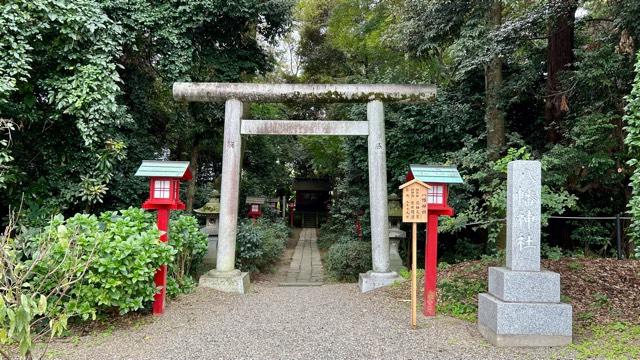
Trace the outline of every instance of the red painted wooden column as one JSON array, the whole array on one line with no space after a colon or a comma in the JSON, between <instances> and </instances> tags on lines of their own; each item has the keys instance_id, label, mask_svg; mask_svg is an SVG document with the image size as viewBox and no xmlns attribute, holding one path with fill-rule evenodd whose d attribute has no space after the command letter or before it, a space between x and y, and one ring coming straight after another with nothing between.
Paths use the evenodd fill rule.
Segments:
<instances>
[{"instance_id":1,"label":"red painted wooden column","mask_svg":"<svg viewBox=\"0 0 640 360\"><path fill-rule=\"evenodd\" d=\"M438 214L428 213L427 234L425 244L425 275L424 298L424 303L423 312L425 316L436 316L437 292L436 288L437 284L437 245L438 223Z\"/></svg>"},{"instance_id":2,"label":"red painted wooden column","mask_svg":"<svg viewBox=\"0 0 640 360\"><path fill-rule=\"evenodd\" d=\"M154 301L152 307L154 315L160 315L164 313L166 293L167 273L167 265L163 264L156 272L154 278L155 286L162 289L154 295ZM168 208L157 208L157 226L161 233L160 238L160 242L168 242L168 228L170 209Z\"/></svg>"}]
</instances>

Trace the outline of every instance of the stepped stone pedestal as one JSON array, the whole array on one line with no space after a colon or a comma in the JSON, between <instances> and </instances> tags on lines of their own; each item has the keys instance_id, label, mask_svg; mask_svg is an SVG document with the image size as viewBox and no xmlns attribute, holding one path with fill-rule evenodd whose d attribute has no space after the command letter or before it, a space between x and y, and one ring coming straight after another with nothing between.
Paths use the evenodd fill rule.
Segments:
<instances>
[{"instance_id":1,"label":"stepped stone pedestal","mask_svg":"<svg viewBox=\"0 0 640 360\"><path fill-rule=\"evenodd\" d=\"M478 294L478 325L480 333L491 343L498 346L557 346L570 344L572 340L572 305L560 303L560 277L558 273L547 271L540 271L540 228L541 206L541 170L540 163L536 161L515 161L508 164L507 214L507 267L493 267L489 269L488 293Z\"/></svg>"}]
</instances>

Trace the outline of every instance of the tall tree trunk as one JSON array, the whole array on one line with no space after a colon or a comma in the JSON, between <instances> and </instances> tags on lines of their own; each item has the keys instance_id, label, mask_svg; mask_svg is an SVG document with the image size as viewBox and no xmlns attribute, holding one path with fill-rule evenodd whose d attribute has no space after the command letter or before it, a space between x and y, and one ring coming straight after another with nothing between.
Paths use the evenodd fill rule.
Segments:
<instances>
[{"instance_id":1,"label":"tall tree trunk","mask_svg":"<svg viewBox=\"0 0 640 360\"><path fill-rule=\"evenodd\" d=\"M200 148L199 143L195 141L191 149L190 158L190 162L192 173L193 178L188 184L187 192L186 207L186 211L191 212L194 206L194 201L197 183L198 168L199 152Z\"/></svg>"},{"instance_id":2,"label":"tall tree trunk","mask_svg":"<svg viewBox=\"0 0 640 360\"><path fill-rule=\"evenodd\" d=\"M545 109L545 125L547 133L547 141L552 144L556 143L561 140L562 136L560 129L566 114L569 110L568 99L567 94L563 91L559 76L562 71L567 70L574 60L573 46L574 44L574 32L575 14L577 7L577 0L549 0L551 6L554 11L555 16L549 21L548 28L547 69L547 75Z\"/></svg>"},{"instance_id":3,"label":"tall tree trunk","mask_svg":"<svg viewBox=\"0 0 640 360\"><path fill-rule=\"evenodd\" d=\"M496 160L505 144L505 116L504 112L500 107L500 91L502 87L503 78L502 73L502 59L495 53L490 62L485 68L485 99L486 105L485 118L487 133L487 148L490 160ZM494 30L501 26L502 18L502 6L501 1L497 0L493 2L488 15L488 20Z\"/></svg>"},{"instance_id":4,"label":"tall tree trunk","mask_svg":"<svg viewBox=\"0 0 640 360\"><path fill-rule=\"evenodd\" d=\"M505 114L503 110L500 106L500 94L502 87L503 80L502 69L502 60L498 54L494 54L490 62L485 68L485 100L486 106L485 113L485 117L487 136L487 148L489 160L496 160L500 157L500 153L505 145ZM488 14L488 21L494 31L501 26L502 20L502 4L500 0L494 0ZM496 241L496 245L498 249L505 249L506 245L506 233L503 228L498 235ZM496 216L496 210L489 206L488 211L489 218Z\"/></svg>"}]
</instances>

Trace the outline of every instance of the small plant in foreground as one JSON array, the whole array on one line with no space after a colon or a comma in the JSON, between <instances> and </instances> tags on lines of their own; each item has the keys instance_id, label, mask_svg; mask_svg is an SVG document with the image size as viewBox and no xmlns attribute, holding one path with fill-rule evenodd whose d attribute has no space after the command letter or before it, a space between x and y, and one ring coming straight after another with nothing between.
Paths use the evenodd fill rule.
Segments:
<instances>
[{"instance_id":1,"label":"small plant in foreground","mask_svg":"<svg viewBox=\"0 0 640 360\"><path fill-rule=\"evenodd\" d=\"M477 303L476 298L477 294L486 291L486 285L483 281L477 280L473 280L461 277L440 280L438 284L438 307L439 311L467 321L475 321L477 310Z\"/></svg>"},{"instance_id":2,"label":"small plant in foreground","mask_svg":"<svg viewBox=\"0 0 640 360\"><path fill-rule=\"evenodd\" d=\"M74 284L82 279L90 263L78 260L83 253L77 247L83 235L63 227L57 227L54 231L60 235L54 240L50 235L35 245L28 246L15 236L16 226L12 215L8 225L0 236L0 354L6 360L13 358L9 352L16 345L19 355L27 359L32 359L36 341L62 334L67 327L67 319L74 314L60 305L60 299L65 296ZM33 281L38 268L50 262L58 248L64 248L68 256L68 262L59 263L37 281ZM24 260L25 254L33 251L33 255Z\"/></svg>"},{"instance_id":3,"label":"small plant in foreground","mask_svg":"<svg viewBox=\"0 0 640 360\"><path fill-rule=\"evenodd\" d=\"M636 325L620 322L615 322L610 324L602 324L594 325L587 329L587 337L569 346L574 350L578 359L636 359L640 358L640 325Z\"/></svg>"}]
</instances>

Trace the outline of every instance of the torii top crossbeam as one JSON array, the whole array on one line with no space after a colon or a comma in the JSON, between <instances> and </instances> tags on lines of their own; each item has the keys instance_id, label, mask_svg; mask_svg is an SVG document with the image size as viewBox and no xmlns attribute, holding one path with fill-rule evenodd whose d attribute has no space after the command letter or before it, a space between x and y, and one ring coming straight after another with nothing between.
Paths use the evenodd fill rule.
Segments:
<instances>
[{"instance_id":1,"label":"torii top crossbeam","mask_svg":"<svg viewBox=\"0 0 640 360\"><path fill-rule=\"evenodd\" d=\"M206 102L223 101L230 99L252 102L321 102L328 103L365 102L376 100L387 102L420 103L434 100L437 92L436 87L432 85L366 84L264 84L242 83L200 83L178 82L173 84L173 95L176 100L191 102Z\"/></svg>"}]
</instances>

